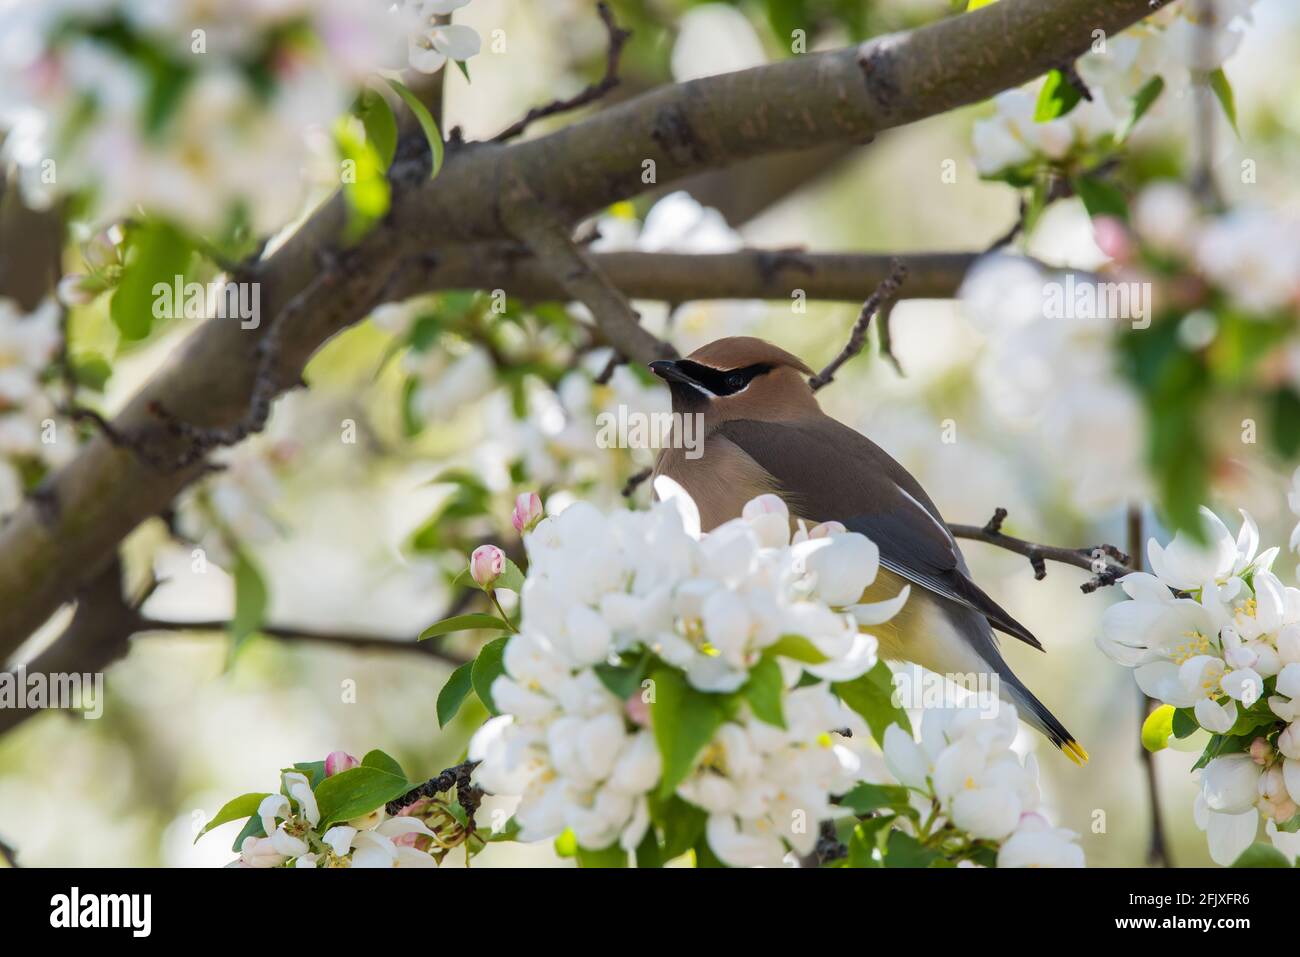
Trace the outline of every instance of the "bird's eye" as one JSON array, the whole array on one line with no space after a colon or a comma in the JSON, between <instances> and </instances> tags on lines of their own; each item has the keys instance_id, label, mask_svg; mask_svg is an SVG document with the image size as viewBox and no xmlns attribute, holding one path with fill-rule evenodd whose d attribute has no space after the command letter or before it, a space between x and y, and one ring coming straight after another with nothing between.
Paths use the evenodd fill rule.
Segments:
<instances>
[{"instance_id":1,"label":"bird's eye","mask_svg":"<svg viewBox=\"0 0 1300 957\"><path fill-rule=\"evenodd\" d=\"M737 391L744 387L745 383L745 377L739 374L733 374L727 377L726 382L727 387L732 391Z\"/></svg>"}]
</instances>

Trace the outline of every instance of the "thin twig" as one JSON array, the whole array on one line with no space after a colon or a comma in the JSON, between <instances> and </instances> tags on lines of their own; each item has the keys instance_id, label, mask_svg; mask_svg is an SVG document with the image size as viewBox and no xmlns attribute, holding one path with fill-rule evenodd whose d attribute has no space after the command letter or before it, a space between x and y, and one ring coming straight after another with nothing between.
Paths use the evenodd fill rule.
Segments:
<instances>
[{"instance_id":1,"label":"thin twig","mask_svg":"<svg viewBox=\"0 0 1300 957\"><path fill-rule=\"evenodd\" d=\"M881 355L888 360L900 376L906 375L898 359L893 350L892 327L892 315L894 308L897 304L897 300L890 300L883 305L879 312L879 320L877 324L879 331L879 346Z\"/></svg>"},{"instance_id":2,"label":"thin twig","mask_svg":"<svg viewBox=\"0 0 1300 957\"><path fill-rule=\"evenodd\" d=\"M428 798L456 789L458 801L466 812L470 830L473 830L473 819L483 792L472 784L471 776L479 761L466 761L444 770L439 774L386 805L386 811L391 815L395 815L405 808L424 798Z\"/></svg>"},{"instance_id":3,"label":"thin twig","mask_svg":"<svg viewBox=\"0 0 1300 957\"><path fill-rule=\"evenodd\" d=\"M622 496L629 499L641 485L650 478L653 473L653 468L647 467L630 476L624 485L621 492Z\"/></svg>"},{"instance_id":4,"label":"thin twig","mask_svg":"<svg viewBox=\"0 0 1300 957\"><path fill-rule=\"evenodd\" d=\"M1157 774L1154 761L1154 754L1141 743L1141 726L1156 703L1138 687L1137 691L1139 720L1138 753L1144 772L1151 828L1147 853L1147 864L1151 867L1168 867L1170 862L1164 834L1163 815L1159 795ZM1129 551L1132 557L1130 565L1133 571L1142 571L1143 517L1140 506L1130 504L1127 515L1127 533Z\"/></svg>"},{"instance_id":5,"label":"thin twig","mask_svg":"<svg viewBox=\"0 0 1300 957\"><path fill-rule=\"evenodd\" d=\"M1044 545L1005 535L1000 530L1007 513L1005 509L999 508L984 526L949 524L948 528L955 537L983 542L1017 553L1029 559L1037 580L1046 576L1046 560L1071 565L1094 573L1092 578L1080 586L1082 592L1089 593L1113 584L1130 571L1127 555L1114 546L1105 544L1089 547L1073 548Z\"/></svg>"},{"instance_id":6,"label":"thin twig","mask_svg":"<svg viewBox=\"0 0 1300 957\"><path fill-rule=\"evenodd\" d=\"M22 868L17 859L17 851L10 845L2 839L0 839L0 859L4 860L8 867L15 869Z\"/></svg>"},{"instance_id":7,"label":"thin twig","mask_svg":"<svg viewBox=\"0 0 1300 957\"><path fill-rule=\"evenodd\" d=\"M256 346L254 353L256 364L253 383L245 413L234 424L224 427L210 427L198 426L180 419L155 399L148 404L148 409L172 434L185 441L185 447L167 464L171 471L180 471L200 461L215 448L235 445L251 434L262 431L269 417L273 403L282 388L278 369L284 330L291 318L307 308L317 293L337 281L337 262L332 262L324 268L277 314Z\"/></svg>"},{"instance_id":8,"label":"thin twig","mask_svg":"<svg viewBox=\"0 0 1300 957\"><path fill-rule=\"evenodd\" d=\"M357 632L333 632L298 626L276 625L265 625L257 628L257 633L275 639L336 645L356 650L404 651L424 654L457 666L465 663L469 658L441 647L437 643L429 641L413 641L408 637L395 637ZM165 632L198 631L227 632L231 626L230 620L216 619L197 621L184 621L144 618L139 623L138 632Z\"/></svg>"},{"instance_id":9,"label":"thin twig","mask_svg":"<svg viewBox=\"0 0 1300 957\"><path fill-rule=\"evenodd\" d=\"M1070 60L1062 63L1058 68L1065 80L1079 95L1082 99L1091 102L1093 98L1092 92L1077 71L1076 61Z\"/></svg>"},{"instance_id":10,"label":"thin twig","mask_svg":"<svg viewBox=\"0 0 1300 957\"><path fill-rule=\"evenodd\" d=\"M1218 210L1222 204L1220 191L1214 174L1215 151L1215 126L1219 109L1208 72L1197 72L1195 76L1192 101L1194 106L1194 143L1196 152L1191 180L1191 188L1203 209L1210 212ZM1188 0L1195 3L1195 12L1199 25L1195 42L1198 59L1205 63L1212 58L1218 23L1218 13L1213 0Z\"/></svg>"},{"instance_id":11,"label":"thin twig","mask_svg":"<svg viewBox=\"0 0 1300 957\"><path fill-rule=\"evenodd\" d=\"M603 369L594 380L595 384L604 385L609 383L615 371L619 366L627 363L627 358L616 352L611 355L611 356Z\"/></svg>"},{"instance_id":12,"label":"thin twig","mask_svg":"<svg viewBox=\"0 0 1300 957\"><path fill-rule=\"evenodd\" d=\"M897 296L899 288L906 278L908 271L906 264L900 259L891 260L890 271L866 300L852 328L848 341L839 354L816 375L809 380L810 387L816 391L833 381L834 374L848 361L862 351L872 317Z\"/></svg>"},{"instance_id":13,"label":"thin twig","mask_svg":"<svg viewBox=\"0 0 1300 957\"><path fill-rule=\"evenodd\" d=\"M605 72L600 81L587 87L574 96L566 99L558 99L544 105L532 108L519 120L492 138L496 142L504 142L519 136L536 120L585 106L601 98L619 84L619 64L624 47L631 36L631 31L619 27L608 4L602 0L596 8L607 31L609 42Z\"/></svg>"}]
</instances>

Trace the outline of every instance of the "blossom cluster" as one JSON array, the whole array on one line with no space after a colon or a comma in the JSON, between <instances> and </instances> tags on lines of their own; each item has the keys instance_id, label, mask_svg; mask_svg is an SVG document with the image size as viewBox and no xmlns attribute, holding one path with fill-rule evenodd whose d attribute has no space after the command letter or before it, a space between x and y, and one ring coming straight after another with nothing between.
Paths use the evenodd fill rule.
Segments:
<instances>
[{"instance_id":1,"label":"blossom cluster","mask_svg":"<svg viewBox=\"0 0 1300 957\"><path fill-rule=\"evenodd\" d=\"M707 831L712 851L728 864L780 863L788 847L808 854L816 840L815 822L827 815L830 795L851 785L857 764L850 749L832 743L830 731L849 726L851 716L824 684L793 688L805 670L824 681L857 678L876 664L876 640L859 632L855 615L874 622L890 618L906 595L882 605L857 603L879 567L876 547L863 536L831 528L801 529L791 542L789 516L780 500L770 495L750 503L743 517L700 537L698 515L689 499L679 494L647 511L604 514L582 502L540 522L525 538L531 567L522 592L522 629L504 648L505 674L492 685L492 698L503 713L478 732L470 756L483 761L475 780L491 793L522 795L516 815L523 840L543 840L571 828L581 846L595 850L614 844L634 850L650 825L648 796L660 783L664 765L651 725L652 703L669 694L657 672L622 696L609 688L601 673L614 657L635 661L653 655L696 692L737 693L765 657L779 668L780 725L760 719L746 702L714 729L697 766L677 785L676 794L709 813ZM797 808L815 825L793 832L790 812Z\"/></svg>"},{"instance_id":2,"label":"blossom cluster","mask_svg":"<svg viewBox=\"0 0 1300 957\"><path fill-rule=\"evenodd\" d=\"M1169 284L1165 296L1173 304L1194 299L1193 306L1209 299L1209 291L1218 290L1250 318L1271 318L1282 312L1293 314L1300 306L1300 218L1279 209L1239 207L1222 214L1205 213L1184 184L1162 180L1149 183L1134 199L1130 225L1106 218L1097 224L1098 244L1119 269L1174 272L1180 279ZM1286 363L1291 378L1300 384L1300 356L1293 355ZM1156 262L1155 268L1143 259Z\"/></svg>"},{"instance_id":3,"label":"blossom cluster","mask_svg":"<svg viewBox=\"0 0 1300 957\"><path fill-rule=\"evenodd\" d=\"M1103 39L1077 62L1078 77L1093 93L1092 99L1078 103L1066 114L1036 122L1036 94L1025 88L1006 91L994 98L995 114L974 124L972 135L976 167L981 176L993 178L1011 176L1039 162L1061 163L1102 147L1120 135L1135 113L1141 94L1178 96L1188 88L1193 74L1215 72L1236 50L1242 38L1241 22L1248 22L1254 0L1220 0L1213 23L1203 22L1197 3L1170 4L1116 36Z\"/></svg>"},{"instance_id":4,"label":"blossom cluster","mask_svg":"<svg viewBox=\"0 0 1300 957\"><path fill-rule=\"evenodd\" d=\"M251 0L217 4L194 0L21 0L0 10L0 128L8 129L4 151L21 168L23 189L34 206L71 193L87 197L88 218L97 223L136 216L140 209L206 235L220 235L242 221L257 235L269 234L300 213L309 185L305 172L322 157L333 158L330 130L376 70L406 66L432 72L449 57L464 58L478 51L478 37L468 28L435 22L469 0L409 0L396 7L370 0Z\"/></svg>"},{"instance_id":5,"label":"blossom cluster","mask_svg":"<svg viewBox=\"0 0 1300 957\"><path fill-rule=\"evenodd\" d=\"M1070 312L1068 319L1048 307L1048 293L1069 288L1070 278L1066 272L1049 270L1024 257L996 254L980 258L964 279L959 296L964 313L987 338L976 365L976 381L994 419L1010 431L1032 437L1029 446L1052 474L1058 463L1068 461L1071 468L1060 479L1068 484L1069 500L1084 513L1100 513L1130 499L1148 486L1143 457L1147 417L1138 395L1124 375L1115 342L1120 322L1102 302Z\"/></svg>"},{"instance_id":6,"label":"blossom cluster","mask_svg":"<svg viewBox=\"0 0 1300 957\"><path fill-rule=\"evenodd\" d=\"M280 792L264 797L257 808L253 823L260 824L261 833L244 837L239 846L239 858L228 866L251 868L293 867L297 868L338 867L380 868L403 867L436 867L438 862L429 852L438 837L419 814L429 805L427 799L405 807L398 815L389 815L383 807L321 830L322 813L308 774L300 771L283 771ZM342 751L331 753L324 763L323 771L325 778L356 768L361 762Z\"/></svg>"},{"instance_id":7,"label":"blossom cluster","mask_svg":"<svg viewBox=\"0 0 1300 957\"><path fill-rule=\"evenodd\" d=\"M696 507L680 488L660 477L655 490L664 499L647 511L604 514L582 502L544 519L536 497L521 497L513 521L524 537L529 560L519 631L504 643L503 672L490 686L495 716L473 737L469 758L480 762L473 780L489 794L520 797L514 816L520 841L538 841L571 833L580 849L635 852L649 839L668 801L683 802L704 818L701 828L708 852L728 866L775 866L816 849L820 823L845 816L836 800L865 776L860 746L865 724L838 693L846 682L860 681L878 665L876 639L861 629L888 621L906 602L908 590L879 602L860 601L877 576L880 555L872 541L835 523L795 527L782 500L767 494L748 503L740 517L701 536ZM1064 834L1046 827L1037 814L1036 771L1006 751L1016 726L1014 709L1003 707L998 723L962 720L941 744L949 718L928 718L927 742L961 755L962 783L974 774L982 783L983 805L969 815L965 797L942 840L1008 842L1004 865L1077 863ZM927 794L933 772L926 760L905 754L891 725L889 750L912 774L904 782ZM482 548L470 563L474 579L489 590L502 570Z\"/></svg>"},{"instance_id":8,"label":"blossom cluster","mask_svg":"<svg viewBox=\"0 0 1300 957\"><path fill-rule=\"evenodd\" d=\"M1196 821L1207 832L1212 858L1229 865L1255 840L1261 814L1271 840L1291 858L1296 856L1297 803L1300 795L1300 589L1283 585L1270 570L1279 549L1260 552L1257 527L1246 512L1236 538L1214 513L1202 510L1208 541L1201 545L1181 531L1165 548L1152 539L1147 546L1152 573L1132 573L1119 582L1129 600L1114 605L1104 614L1097 643L1110 658L1133 669L1144 693L1176 710L1171 725L1174 736L1189 737L1199 729L1212 735L1202 758L1201 791L1196 804Z\"/></svg>"},{"instance_id":9,"label":"blossom cluster","mask_svg":"<svg viewBox=\"0 0 1300 957\"><path fill-rule=\"evenodd\" d=\"M995 860L998 867L1084 867L1084 853L1077 843L1078 835L1064 828L1053 827L1040 810L1037 763L1032 755L1022 760L1010 747L1019 727L1014 705L974 698L963 706L927 710L922 721L919 744L896 723L885 730L884 761L899 782L914 792L917 810L927 815L937 808L942 817L934 817L912 826L924 837L958 845L947 850L967 860L962 853L976 850L980 841L998 843Z\"/></svg>"}]
</instances>

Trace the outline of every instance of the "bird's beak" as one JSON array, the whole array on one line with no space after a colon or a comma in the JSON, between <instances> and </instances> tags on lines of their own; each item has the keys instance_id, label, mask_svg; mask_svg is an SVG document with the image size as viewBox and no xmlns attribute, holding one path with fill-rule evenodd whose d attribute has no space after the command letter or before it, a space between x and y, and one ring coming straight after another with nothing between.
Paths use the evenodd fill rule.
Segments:
<instances>
[{"instance_id":1,"label":"bird's beak","mask_svg":"<svg viewBox=\"0 0 1300 957\"><path fill-rule=\"evenodd\" d=\"M690 384L695 384L693 380L679 368L677 363L672 360L657 360L652 362L648 366L653 373L669 383L676 382Z\"/></svg>"}]
</instances>

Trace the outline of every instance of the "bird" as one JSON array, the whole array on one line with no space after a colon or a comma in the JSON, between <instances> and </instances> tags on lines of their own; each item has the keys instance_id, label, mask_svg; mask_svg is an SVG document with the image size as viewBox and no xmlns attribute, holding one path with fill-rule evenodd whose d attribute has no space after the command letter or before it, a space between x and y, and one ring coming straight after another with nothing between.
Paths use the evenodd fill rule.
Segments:
<instances>
[{"instance_id":1,"label":"bird","mask_svg":"<svg viewBox=\"0 0 1300 957\"><path fill-rule=\"evenodd\" d=\"M905 585L912 588L899 613L883 625L865 628L877 636L883 658L913 662L937 673L995 675L1000 694L1015 704L1022 717L1078 765L1088 761L1085 749L1015 675L1002 656L994 629L1042 651L1042 643L973 581L966 559L930 496L904 467L864 435L822 412L809 380L814 371L791 353L756 337L738 336L715 340L681 359L658 359L648 366L670 389L674 415L701 415L703 447L690 454L670 443L659 452L652 475L672 478L696 501L702 532L741 516L745 503L762 494L775 494L784 501L792 519L813 523L836 522L871 539L879 549L881 570L861 600L878 601L895 596Z\"/></svg>"}]
</instances>

